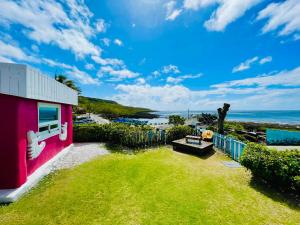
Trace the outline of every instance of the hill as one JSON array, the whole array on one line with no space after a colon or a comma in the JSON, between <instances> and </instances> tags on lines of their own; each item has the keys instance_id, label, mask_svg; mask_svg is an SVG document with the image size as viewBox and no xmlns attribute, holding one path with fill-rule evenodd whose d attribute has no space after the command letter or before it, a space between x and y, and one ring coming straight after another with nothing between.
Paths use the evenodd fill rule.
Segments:
<instances>
[{"instance_id":1,"label":"hill","mask_svg":"<svg viewBox=\"0 0 300 225\"><path fill-rule=\"evenodd\" d=\"M134 107L126 106L122 105L114 101L94 98L79 96L79 104L77 108L75 109L75 113L89 112L97 114L101 114L104 117L111 119L119 117L140 118L155 118L158 116L152 113L155 111L145 108Z\"/></svg>"}]
</instances>

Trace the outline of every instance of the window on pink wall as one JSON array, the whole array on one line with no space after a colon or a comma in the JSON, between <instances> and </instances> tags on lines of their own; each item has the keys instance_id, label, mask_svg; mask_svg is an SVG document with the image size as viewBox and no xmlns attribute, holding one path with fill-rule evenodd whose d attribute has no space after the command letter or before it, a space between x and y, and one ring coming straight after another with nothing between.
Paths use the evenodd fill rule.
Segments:
<instances>
[{"instance_id":1,"label":"window on pink wall","mask_svg":"<svg viewBox=\"0 0 300 225\"><path fill-rule=\"evenodd\" d=\"M60 134L61 126L61 106L58 104L42 103L38 103L38 123L39 141L42 141L54 136Z\"/></svg>"}]
</instances>

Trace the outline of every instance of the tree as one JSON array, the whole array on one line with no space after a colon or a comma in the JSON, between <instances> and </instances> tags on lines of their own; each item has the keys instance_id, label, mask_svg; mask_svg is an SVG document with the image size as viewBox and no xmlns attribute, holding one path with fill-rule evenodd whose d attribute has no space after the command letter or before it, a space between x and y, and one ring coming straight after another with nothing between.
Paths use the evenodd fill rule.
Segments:
<instances>
[{"instance_id":1,"label":"tree","mask_svg":"<svg viewBox=\"0 0 300 225\"><path fill-rule=\"evenodd\" d=\"M176 126L179 125L183 125L185 121L185 118L178 115L173 115L169 116L169 124L172 124Z\"/></svg>"},{"instance_id":2,"label":"tree","mask_svg":"<svg viewBox=\"0 0 300 225\"><path fill-rule=\"evenodd\" d=\"M223 108L219 108L218 111L218 133L220 134L224 134L224 124L225 118L230 107L230 104L226 103L225 102Z\"/></svg>"},{"instance_id":3,"label":"tree","mask_svg":"<svg viewBox=\"0 0 300 225\"><path fill-rule=\"evenodd\" d=\"M63 75L59 74L61 75L55 75L55 80L65 85L74 90L78 92L78 95L81 95L81 89L76 85L74 81L68 79L67 76Z\"/></svg>"},{"instance_id":4,"label":"tree","mask_svg":"<svg viewBox=\"0 0 300 225\"><path fill-rule=\"evenodd\" d=\"M203 124L206 125L210 125L215 124L216 120L217 120L217 116L214 114L207 113L203 113L197 117L198 121Z\"/></svg>"},{"instance_id":5,"label":"tree","mask_svg":"<svg viewBox=\"0 0 300 225\"><path fill-rule=\"evenodd\" d=\"M91 117L90 114L92 113L93 109L91 102L90 104L89 102L86 106L86 110L89 115L89 119Z\"/></svg>"}]
</instances>

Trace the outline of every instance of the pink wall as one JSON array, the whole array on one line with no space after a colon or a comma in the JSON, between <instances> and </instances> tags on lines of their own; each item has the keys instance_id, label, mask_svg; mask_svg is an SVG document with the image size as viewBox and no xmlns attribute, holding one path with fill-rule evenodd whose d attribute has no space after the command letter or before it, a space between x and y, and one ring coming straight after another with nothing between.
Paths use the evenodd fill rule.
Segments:
<instances>
[{"instance_id":1,"label":"pink wall","mask_svg":"<svg viewBox=\"0 0 300 225\"><path fill-rule=\"evenodd\" d=\"M58 135L45 140L46 146L42 153L35 160L29 160L27 157L27 133L29 130L38 131L38 110L37 105L39 101L0 94L0 102L1 106L0 115L1 126L0 129L0 189L13 188L17 188L26 182L27 176L31 175L33 172L63 149L72 143L73 130L72 127L72 106L61 104L61 123L68 122L68 137L66 141L61 141Z\"/></svg>"}]
</instances>

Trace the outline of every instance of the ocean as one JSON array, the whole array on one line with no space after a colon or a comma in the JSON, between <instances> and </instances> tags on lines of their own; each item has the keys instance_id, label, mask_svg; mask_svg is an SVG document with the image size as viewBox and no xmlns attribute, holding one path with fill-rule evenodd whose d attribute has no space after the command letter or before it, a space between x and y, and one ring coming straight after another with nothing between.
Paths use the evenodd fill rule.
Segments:
<instances>
[{"instance_id":1,"label":"ocean","mask_svg":"<svg viewBox=\"0 0 300 225\"><path fill-rule=\"evenodd\" d=\"M278 123L283 124L287 124L300 125L300 110L291 110L281 111L277 110L279 111L229 111L227 116L226 119L232 121L255 122ZM165 121L168 117L170 115L180 115L187 118L188 114L188 111L172 111L174 112L168 111L163 111L159 112L156 112L160 117L157 122L161 121ZM217 114L217 112L215 111L190 111L190 115L192 115L201 114L202 112L207 113L213 113Z\"/></svg>"}]
</instances>

